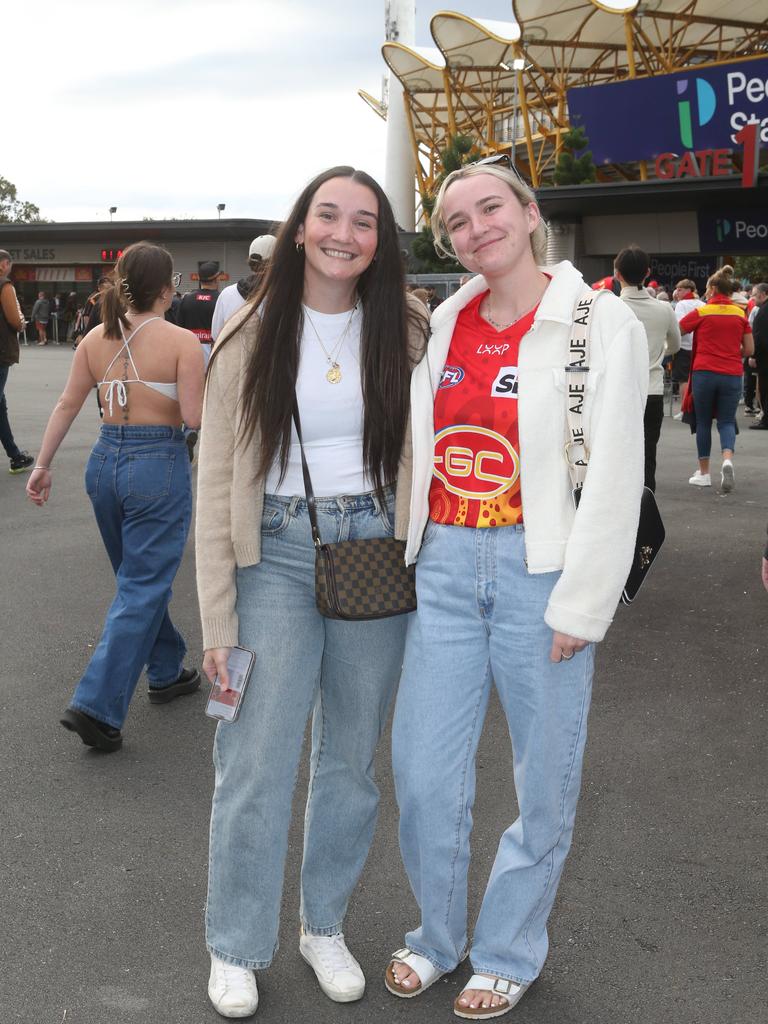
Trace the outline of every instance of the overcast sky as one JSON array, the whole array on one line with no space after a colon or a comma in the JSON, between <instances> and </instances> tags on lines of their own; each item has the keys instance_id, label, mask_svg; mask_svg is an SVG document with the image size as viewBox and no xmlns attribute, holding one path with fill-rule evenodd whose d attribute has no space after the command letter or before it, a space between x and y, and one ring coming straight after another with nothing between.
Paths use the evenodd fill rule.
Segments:
<instances>
[{"instance_id":1,"label":"overcast sky","mask_svg":"<svg viewBox=\"0 0 768 1024\"><path fill-rule=\"evenodd\" d=\"M108 207L119 208L114 220L153 217L216 217L216 204L226 203L225 217L281 218L306 181L327 166L349 162L383 180L385 124L356 94L360 87L378 98L386 67L379 51L384 40L384 0L63 0L14 1L0 6L5 123L15 124L17 144L7 137L0 149L0 174L16 184L21 199L38 204L43 216L59 221L109 219ZM416 45L433 45L428 22L437 10L457 10L477 18L512 21L510 0L417 3Z\"/></svg>"}]
</instances>

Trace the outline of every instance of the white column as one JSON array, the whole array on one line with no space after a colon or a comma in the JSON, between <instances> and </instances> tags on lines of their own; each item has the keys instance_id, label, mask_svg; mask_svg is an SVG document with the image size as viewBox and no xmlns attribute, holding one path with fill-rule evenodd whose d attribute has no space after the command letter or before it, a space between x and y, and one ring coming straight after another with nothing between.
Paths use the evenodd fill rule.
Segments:
<instances>
[{"instance_id":1,"label":"white column","mask_svg":"<svg viewBox=\"0 0 768 1024\"><path fill-rule=\"evenodd\" d=\"M415 168L403 97L403 89L397 77L390 70L388 78L388 102L385 177L384 188L393 208L398 225L406 231L413 231L415 226ZM413 47L415 40L415 0L385 0L386 41L395 41Z\"/></svg>"}]
</instances>

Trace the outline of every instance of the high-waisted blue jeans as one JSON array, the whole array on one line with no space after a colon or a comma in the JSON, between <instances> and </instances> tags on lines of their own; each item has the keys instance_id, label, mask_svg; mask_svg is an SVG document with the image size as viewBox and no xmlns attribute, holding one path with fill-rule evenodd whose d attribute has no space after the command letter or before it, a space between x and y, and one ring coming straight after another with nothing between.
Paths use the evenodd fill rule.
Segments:
<instances>
[{"instance_id":1,"label":"high-waisted blue jeans","mask_svg":"<svg viewBox=\"0 0 768 1024\"><path fill-rule=\"evenodd\" d=\"M167 614L174 579L181 561L190 525L192 504L189 459L182 430L167 427L104 424L86 466L85 483L107 553L115 572L117 592L107 614L101 638L71 700L71 705L114 727L122 728L135 687L145 666L150 685L162 688L178 679L186 651L185 642Z\"/></svg>"},{"instance_id":2,"label":"high-waisted blue jeans","mask_svg":"<svg viewBox=\"0 0 768 1024\"><path fill-rule=\"evenodd\" d=\"M544 623L544 611L559 572L533 575L526 570L523 527L470 528L428 523L416 573L418 606L410 621L393 729L393 761L400 814L400 844L405 867L421 913L421 924L406 936L406 945L444 971L452 970L468 948L467 883L476 777L475 758L492 687L494 682L508 722L519 816L511 825L513 798L497 803L495 811L503 830L469 953L474 971L528 983L539 975L548 950L546 926L571 840L579 791L593 670L593 647L589 645L570 660L554 663L549 660L553 631Z\"/></svg>"},{"instance_id":3,"label":"high-waisted blue jeans","mask_svg":"<svg viewBox=\"0 0 768 1024\"><path fill-rule=\"evenodd\" d=\"M401 669L407 615L371 621L326 620L316 609L314 587L314 551L305 499L266 495L262 524L262 559L260 564L237 570L237 606L240 644L256 652L255 669L237 722L218 724L214 750L216 780L211 821L206 937L209 951L227 962L254 969L268 967L276 948L291 805L307 719L312 715L312 743L301 877L301 921L305 931L326 936L342 930L347 904L365 862L374 833L379 795L374 779L374 753L386 720ZM392 534L393 498L383 507L373 494L317 500L318 520L323 542L383 536Z\"/></svg>"},{"instance_id":4,"label":"high-waisted blue jeans","mask_svg":"<svg viewBox=\"0 0 768 1024\"><path fill-rule=\"evenodd\" d=\"M710 457L711 445L712 420L716 418L720 438L721 450L734 450L736 435L736 413L742 390L742 376L721 374L709 371L694 371L692 375L692 385L696 419L696 438L698 459L706 459Z\"/></svg>"}]
</instances>

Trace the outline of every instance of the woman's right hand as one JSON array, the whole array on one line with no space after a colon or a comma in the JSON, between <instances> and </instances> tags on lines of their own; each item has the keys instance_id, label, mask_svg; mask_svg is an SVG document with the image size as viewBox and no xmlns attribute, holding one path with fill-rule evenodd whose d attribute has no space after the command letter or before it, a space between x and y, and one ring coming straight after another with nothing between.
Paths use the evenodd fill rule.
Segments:
<instances>
[{"instance_id":1,"label":"woman's right hand","mask_svg":"<svg viewBox=\"0 0 768 1024\"><path fill-rule=\"evenodd\" d=\"M225 691L229 689L229 679L227 667L227 663L231 649L230 647L206 649L204 653L203 664L203 671L209 680L213 685L218 675L218 684L221 690Z\"/></svg>"},{"instance_id":2,"label":"woman's right hand","mask_svg":"<svg viewBox=\"0 0 768 1024\"><path fill-rule=\"evenodd\" d=\"M34 469L28 480L26 487L26 493L30 500L40 508L49 498L51 485L51 471L48 469Z\"/></svg>"}]
</instances>

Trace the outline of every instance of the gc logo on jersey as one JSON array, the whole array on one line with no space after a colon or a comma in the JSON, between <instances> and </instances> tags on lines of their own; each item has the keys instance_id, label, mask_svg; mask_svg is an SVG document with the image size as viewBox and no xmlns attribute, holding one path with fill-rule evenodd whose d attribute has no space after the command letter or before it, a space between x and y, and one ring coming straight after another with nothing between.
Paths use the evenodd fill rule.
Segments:
<instances>
[{"instance_id":1,"label":"gc logo on jersey","mask_svg":"<svg viewBox=\"0 0 768 1024\"><path fill-rule=\"evenodd\" d=\"M464 379L465 373L463 369L459 367L450 366L446 365L443 369L439 385L439 389L447 389L456 386Z\"/></svg>"},{"instance_id":2,"label":"gc logo on jersey","mask_svg":"<svg viewBox=\"0 0 768 1024\"><path fill-rule=\"evenodd\" d=\"M518 369L515 365L514 366L502 367L492 385L491 392L492 397L496 397L518 399Z\"/></svg>"},{"instance_id":3,"label":"gc logo on jersey","mask_svg":"<svg viewBox=\"0 0 768 1024\"><path fill-rule=\"evenodd\" d=\"M468 425L446 427L437 433L435 438L434 473L442 482L448 491L465 498L474 500L495 498L509 489L518 479L520 468L519 456L508 439L492 430L484 427Z\"/></svg>"}]
</instances>

